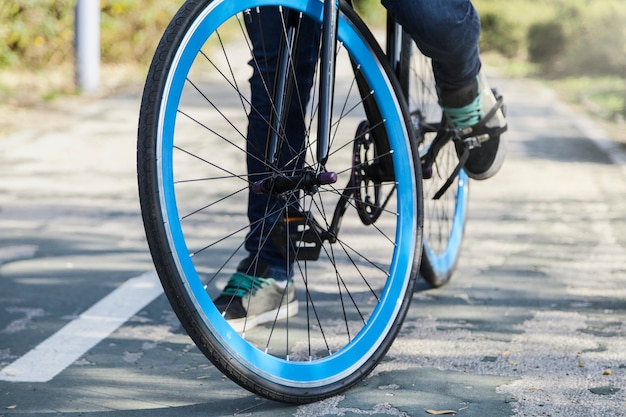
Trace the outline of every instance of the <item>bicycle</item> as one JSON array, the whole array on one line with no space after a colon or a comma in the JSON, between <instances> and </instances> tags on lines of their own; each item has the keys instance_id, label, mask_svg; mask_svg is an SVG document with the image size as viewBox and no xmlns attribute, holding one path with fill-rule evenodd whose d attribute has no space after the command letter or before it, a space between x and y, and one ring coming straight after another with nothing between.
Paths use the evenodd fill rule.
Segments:
<instances>
[{"instance_id":1,"label":"bicycle","mask_svg":"<svg viewBox=\"0 0 626 417\"><path fill-rule=\"evenodd\" d=\"M284 402L305 403L320 400L346 390L364 378L384 356L397 335L409 307L420 269L425 278L435 287L447 283L459 255L467 204L467 178L459 168L453 139L459 142L460 132L443 127L430 68L407 35L389 19L386 52L382 51L374 36L348 3L325 0L189 0L182 6L163 35L150 68L143 95L138 128L138 175L141 209L152 258L168 299L189 336L214 365L237 384L261 396ZM271 240L295 266L294 282L299 291L297 316L283 308L274 320L250 330L229 325L212 303L244 253L243 242L250 225L246 214L247 192L270 193L283 200L285 205L274 213ZM280 11L284 40L276 84L266 92L273 98L270 134L263 160L268 174L259 179L246 177L246 127L248 115L258 111L251 107L248 80L253 62L246 24L254 21L255 14L270 8ZM294 91L294 56L302 23L322 25L319 57L310 101L302 115L307 135L302 148L290 149L284 135L286 97L303 92ZM291 150L297 163L286 166L277 162L283 149ZM423 215L433 227L423 237ZM422 168L431 178L422 182ZM349 68L348 73L334 71L338 68Z\"/></svg>"}]
</instances>

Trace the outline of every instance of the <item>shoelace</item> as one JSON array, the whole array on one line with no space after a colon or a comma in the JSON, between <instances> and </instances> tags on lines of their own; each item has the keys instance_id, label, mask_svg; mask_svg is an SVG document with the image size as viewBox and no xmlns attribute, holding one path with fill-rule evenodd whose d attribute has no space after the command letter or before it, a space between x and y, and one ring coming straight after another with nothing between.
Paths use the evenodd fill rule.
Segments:
<instances>
[{"instance_id":1,"label":"shoelace","mask_svg":"<svg viewBox=\"0 0 626 417\"><path fill-rule=\"evenodd\" d=\"M459 108L444 107L445 112L455 127L460 128L470 127L478 123L481 117L481 108L482 92L480 92L473 101L467 105Z\"/></svg>"},{"instance_id":2,"label":"shoelace","mask_svg":"<svg viewBox=\"0 0 626 417\"><path fill-rule=\"evenodd\" d=\"M222 295L244 297L251 293L253 293L271 284L269 279L251 276L241 272L237 272L232 275L222 293Z\"/></svg>"}]
</instances>

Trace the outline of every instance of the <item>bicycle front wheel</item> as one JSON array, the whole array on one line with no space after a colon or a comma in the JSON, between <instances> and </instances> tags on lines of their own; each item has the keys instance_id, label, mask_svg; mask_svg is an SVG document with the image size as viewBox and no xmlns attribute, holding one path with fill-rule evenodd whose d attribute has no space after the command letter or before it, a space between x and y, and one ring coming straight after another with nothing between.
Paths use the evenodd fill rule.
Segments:
<instances>
[{"instance_id":1,"label":"bicycle front wheel","mask_svg":"<svg viewBox=\"0 0 626 417\"><path fill-rule=\"evenodd\" d=\"M458 158L453 142L449 141L439 150L428 175L424 175L423 187L424 193L424 231L423 254L420 269L421 276L433 287L439 287L449 283L460 257L468 206L469 186L467 174L462 170L456 176L450 187L439 197L435 197L444 184L453 174L458 162ZM412 122L418 139L420 156L424 156L432 146L442 119L442 112L439 103L430 59L424 56L407 34L403 34L400 77L407 99Z\"/></svg>"},{"instance_id":2,"label":"bicycle front wheel","mask_svg":"<svg viewBox=\"0 0 626 417\"><path fill-rule=\"evenodd\" d=\"M385 354L398 332L411 300L421 252L421 174L407 111L398 97L397 83L374 39L351 9L341 5L338 24L337 67L352 71L337 73L328 157L322 167L316 157L319 77L319 56L314 64L310 100L300 88L299 72L287 70L296 81L285 83L287 94L296 95L303 107L294 112L304 138L291 138L279 116L274 87L260 88L271 99L270 114L252 105L250 86L251 74L273 58L254 56L250 30L267 30L259 26L258 13L275 12L285 39L294 34L308 40L304 26L320 29L324 3L305 0L192 0L185 3L165 33L151 65L142 100L138 138L138 170L141 208L151 253L166 294L181 323L202 352L226 375L251 392L279 401L302 403L318 400L345 390L366 376ZM271 229L257 245L261 250L266 244L283 251L293 266L293 277L299 309L297 316L283 309L266 323L251 329L244 323L235 328L221 315L213 302L243 258L250 256L244 245L247 235L260 224ZM284 162L261 161L250 149L248 123L251 117L273 127L264 129L278 137L277 148L293 156ZM271 194L280 204L265 207L265 221L249 224L248 202L250 189ZM260 162L267 167L266 175L249 176L247 165ZM322 168L337 180L309 181ZM286 49L289 69L297 61L290 49Z\"/></svg>"}]
</instances>

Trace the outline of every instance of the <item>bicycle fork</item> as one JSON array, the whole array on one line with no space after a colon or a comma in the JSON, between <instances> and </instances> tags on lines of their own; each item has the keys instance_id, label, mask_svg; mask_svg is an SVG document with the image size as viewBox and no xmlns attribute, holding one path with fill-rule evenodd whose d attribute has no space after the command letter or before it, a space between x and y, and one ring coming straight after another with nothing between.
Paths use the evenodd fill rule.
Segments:
<instances>
[{"instance_id":1,"label":"bicycle fork","mask_svg":"<svg viewBox=\"0 0 626 417\"><path fill-rule=\"evenodd\" d=\"M321 38L321 57L319 69L320 74L318 132L316 154L316 163L313 168L307 168L290 176L277 174L253 184L252 191L258 193L280 193L300 189L306 192L314 192L319 185L333 184L337 178L337 174L325 171L325 165L328 159L331 131L333 100L333 90L336 66L335 47L337 36L338 6L336 0L324 0L324 11ZM268 172L276 172L279 165L281 143L284 139L284 127L287 122L290 101L294 90L297 76L296 67L297 42L300 35L297 25L298 15L292 11L287 11L284 20L283 34L274 90L274 106L271 113L270 128L265 153L266 168Z\"/></svg>"}]
</instances>

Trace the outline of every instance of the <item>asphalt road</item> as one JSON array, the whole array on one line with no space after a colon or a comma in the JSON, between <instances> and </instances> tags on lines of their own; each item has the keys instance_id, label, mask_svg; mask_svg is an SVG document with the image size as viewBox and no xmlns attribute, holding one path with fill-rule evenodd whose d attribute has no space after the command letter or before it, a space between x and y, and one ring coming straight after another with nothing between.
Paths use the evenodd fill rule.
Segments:
<instances>
[{"instance_id":1,"label":"asphalt road","mask_svg":"<svg viewBox=\"0 0 626 417\"><path fill-rule=\"evenodd\" d=\"M243 415L266 416L427 416L427 410L453 410L460 416L502 417L507 416L626 416L626 156L590 119L562 105L550 91L531 81L494 79L509 104L509 155L500 174L487 182L472 183L469 217L461 262L451 284L436 291L420 286L402 332L386 358L367 379L346 393L322 402L299 407L271 402L244 391L214 369L183 332L155 280L142 229L135 182L135 133L139 99L136 93L84 103L28 121L19 132L0 140L0 416L178 417Z\"/></svg>"}]
</instances>

